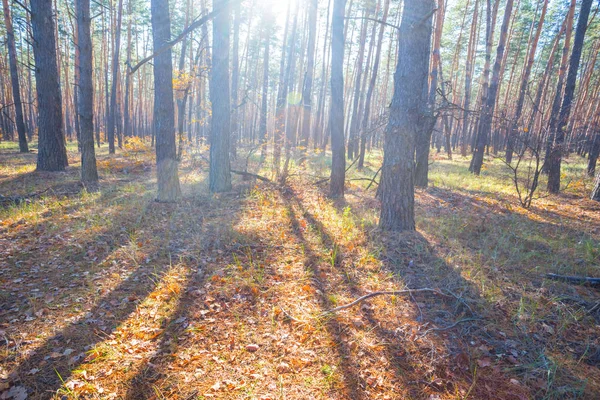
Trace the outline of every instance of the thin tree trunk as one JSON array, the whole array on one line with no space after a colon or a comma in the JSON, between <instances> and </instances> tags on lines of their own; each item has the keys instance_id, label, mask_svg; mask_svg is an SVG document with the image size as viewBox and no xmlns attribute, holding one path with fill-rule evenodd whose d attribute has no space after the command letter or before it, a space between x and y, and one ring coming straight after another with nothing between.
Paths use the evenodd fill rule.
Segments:
<instances>
[{"instance_id":1,"label":"thin tree trunk","mask_svg":"<svg viewBox=\"0 0 600 400\"><path fill-rule=\"evenodd\" d=\"M490 86L487 95L486 104L483 104L479 127L477 137L476 148L473 156L472 167L472 172L476 175L480 174L483 161L484 151L491 133L492 121L495 109L497 94L499 88L501 76L500 75L501 65L504 53L512 9L514 1L508 0L506 5L503 23L501 28L500 37L497 49L497 54Z\"/></svg>"},{"instance_id":2,"label":"thin tree trunk","mask_svg":"<svg viewBox=\"0 0 600 400\"><path fill-rule=\"evenodd\" d=\"M537 28L530 47L528 56L527 57L519 91L519 95L516 106L512 129L509 133L506 152L506 162L510 164L512 161L514 143L514 139L518 133L520 126L520 121L526 93L527 93L531 72L535 57L539 40L544 22L548 4L548 0L544 0L543 6Z\"/></svg>"},{"instance_id":3,"label":"thin tree trunk","mask_svg":"<svg viewBox=\"0 0 600 400\"><path fill-rule=\"evenodd\" d=\"M223 10L213 19L213 54L210 84L210 98L212 105L211 134L210 147L210 163L209 186L212 193L225 192L231 190L231 179L229 151L230 147L231 110L230 99L229 58L230 34L230 11L224 0L213 0L213 9L222 4Z\"/></svg>"},{"instance_id":4,"label":"thin tree trunk","mask_svg":"<svg viewBox=\"0 0 600 400\"><path fill-rule=\"evenodd\" d=\"M441 65L440 52L442 34L445 15L445 0L438 0L437 10L435 16L435 28L433 42L433 48L431 60L431 65L430 84L428 94L428 101L429 113L433 114L435 107L438 82L438 66ZM435 121L431 121L424 126L424 130L420 132L416 139L416 155L415 178L415 186L424 188L428 186L429 159L430 143Z\"/></svg>"},{"instance_id":5,"label":"thin tree trunk","mask_svg":"<svg viewBox=\"0 0 600 400\"><path fill-rule=\"evenodd\" d=\"M343 72L344 50L344 21L346 0L333 0L332 37L331 85L331 100L330 121L332 156L332 162L330 182L330 195L334 198L344 197L345 175L345 157L344 134L344 81Z\"/></svg>"},{"instance_id":6,"label":"thin tree trunk","mask_svg":"<svg viewBox=\"0 0 600 400\"><path fill-rule=\"evenodd\" d=\"M383 41L383 37L387 21L389 10L390 0L384 0L384 7L381 26L380 27L374 64L365 102L365 106L361 129L360 150L358 165L359 170L363 168L366 149L367 136L367 132L371 110L372 97L376 86L379 66Z\"/></svg>"},{"instance_id":7,"label":"thin tree trunk","mask_svg":"<svg viewBox=\"0 0 600 400\"><path fill-rule=\"evenodd\" d=\"M7 0L2 0L3 4L4 16L8 50L13 99L15 110L15 120L17 129L19 144L19 149L21 153L28 153L27 135L24 121L19 79L17 65L17 56L10 8Z\"/></svg>"},{"instance_id":8,"label":"thin tree trunk","mask_svg":"<svg viewBox=\"0 0 600 400\"><path fill-rule=\"evenodd\" d=\"M81 182L90 190L94 190L98 183L98 176L96 162L94 143L93 108L93 101L92 50L92 45L90 29L91 20L90 15L90 0L76 0L77 24L77 30L79 50L77 53L78 57L76 64L79 68L79 83L76 89L80 94L78 104L78 116L81 131L79 140L81 148Z\"/></svg>"},{"instance_id":9,"label":"thin tree trunk","mask_svg":"<svg viewBox=\"0 0 600 400\"><path fill-rule=\"evenodd\" d=\"M107 133L108 137L109 151L110 155L115 153L115 136L117 108L117 94L119 71L120 42L121 32L122 11L123 7L123 0L119 0L118 6L116 26L115 29L115 38L112 63L112 84L111 89L108 122Z\"/></svg>"},{"instance_id":10,"label":"thin tree trunk","mask_svg":"<svg viewBox=\"0 0 600 400\"><path fill-rule=\"evenodd\" d=\"M591 7L593 0L583 0L581 7L572 51L569 64L569 68L557 127L555 134L554 146L552 147L548 161L548 184L547 188L550 193L558 193L560 189L561 176L560 178L562 156L565 133L571 111L571 107L574 95L579 65Z\"/></svg>"}]
</instances>

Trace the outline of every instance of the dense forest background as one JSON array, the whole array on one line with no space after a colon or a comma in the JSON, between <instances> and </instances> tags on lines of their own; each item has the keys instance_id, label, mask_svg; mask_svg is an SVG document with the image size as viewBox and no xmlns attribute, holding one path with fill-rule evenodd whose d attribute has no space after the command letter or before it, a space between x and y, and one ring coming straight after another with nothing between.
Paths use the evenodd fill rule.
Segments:
<instances>
[{"instance_id":1,"label":"dense forest background","mask_svg":"<svg viewBox=\"0 0 600 400\"><path fill-rule=\"evenodd\" d=\"M600 3L592 0L2 0L0 31L0 399L284 399L596 399L600 397L600 271L600 173L596 166L600 151Z\"/></svg>"}]
</instances>

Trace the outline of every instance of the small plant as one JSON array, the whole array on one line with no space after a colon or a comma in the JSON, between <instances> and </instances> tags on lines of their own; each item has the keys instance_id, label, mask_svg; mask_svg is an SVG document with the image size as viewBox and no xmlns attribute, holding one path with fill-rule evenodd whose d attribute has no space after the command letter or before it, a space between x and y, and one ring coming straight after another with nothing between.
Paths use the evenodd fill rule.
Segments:
<instances>
[{"instance_id":1,"label":"small plant","mask_svg":"<svg viewBox=\"0 0 600 400\"><path fill-rule=\"evenodd\" d=\"M515 149L516 162L511 163L504 161L506 165L512 172L512 180L521 206L526 209L530 208L536 191L539 185L539 179L545 164L542 160L542 155L543 141L540 135L533 138L527 134L515 137L514 151ZM525 164L526 172L522 171Z\"/></svg>"}]
</instances>

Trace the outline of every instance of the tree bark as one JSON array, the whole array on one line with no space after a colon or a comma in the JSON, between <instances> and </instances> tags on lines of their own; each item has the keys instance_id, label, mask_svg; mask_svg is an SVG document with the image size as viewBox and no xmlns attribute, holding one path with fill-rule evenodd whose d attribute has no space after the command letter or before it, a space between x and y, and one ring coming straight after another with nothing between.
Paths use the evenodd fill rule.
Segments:
<instances>
[{"instance_id":1,"label":"tree bark","mask_svg":"<svg viewBox=\"0 0 600 400\"><path fill-rule=\"evenodd\" d=\"M374 63L367 93L361 129L359 161L358 162L358 169L361 170L364 166L364 162L367 138L367 131L370 117L372 97L375 89L380 61L383 41L383 37L387 21L389 10L390 0L384 0L384 7L378 39Z\"/></svg>"},{"instance_id":2,"label":"tree bark","mask_svg":"<svg viewBox=\"0 0 600 400\"><path fill-rule=\"evenodd\" d=\"M310 0L308 4L309 9L308 14L309 35L307 53L307 68L304 81L302 99L302 117L303 119L302 126L301 145L306 149L308 148L310 135L312 115L312 98L313 78L315 66L315 55L317 22L318 0Z\"/></svg>"},{"instance_id":3,"label":"tree bark","mask_svg":"<svg viewBox=\"0 0 600 400\"><path fill-rule=\"evenodd\" d=\"M514 1L508 0L505 8L505 12L500 34L496 57L489 91L486 95L486 104L483 104L479 127L478 131L475 151L473 155L472 168L472 172L476 175L480 174L483 161L484 153L491 131L496 102L497 94L499 89L501 66L504 53L512 9Z\"/></svg>"},{"instance_id":4,"label":"tree bark","mask_svg":"<svg viewBox=\"0 0 600 400\"><path fill-rule=\"evenodd\" d=\"M178 200L181 195L176 154L174 109L173 92L173 70L171 49L156 56L154 62L154 90L155 94L154 105L154 122L158 186L157 201L162 202L173 202ZM170 41L171 33L169 7L168 0L151 0L151 11L153 46L154 50L159 49Z\"/></svg>"},{"instance_id":5,"label":"tree bark","mask_svg":"<svg viewBox=\"0 0 600 400\"><path fill-rule=\"evenodd\" d=\"M35 64L36 87L38 103L38 148L37 169L43 171L63 171L68 165L63 127L62 98L59 80L53 12L51 2L47 0L31 0L30 5L33 36L33 45Z\"/></svg>"},{"instance_id":6,"label":"tree bark","mask_svg":"<svg viewBox=\"0 0 600 400\"><path fill-rule=\"evenodd\" d=\"M113 51L112 68L112 79L110 97L109 113L108 117L107 136L109 147L109 154L115 154L115 134L117 118L117 93L119 73L120 42L121 34L121 24L122 18L123 0L119 0L118 6L116 26L115 29L115 42Z\"/></svg>"},{"instance_id":7,"label":"tree bark","mask_svg":"<svg viewBox=\"0 0 600 400\"><path fill-rule=\"evenodd\" d=\"M443 27L445 15L445 4L446 0L438 0L437 10L435 16L435 28L433 42L433 48L431 62L430 84L428 94L428 105L430 117L429 123L423 125L423 130L417 135L416 143L415 186L423 188L428 187L429 156L431 139L435 122L433 115L436 101L436 94L438 83L439 67L441 64L440 51Z\"/></svg>"},{"instance_id":8,"label":"tree bark","mask_svg":"<svg viewBox=\"0 0 600 400\"><path fill-rule=\"evenodd\" d=\"M557 128L555 134L554 146L552 147L548 161L548 184L547 188L549 193L558 193L560 190L560 180L561 164L565 132L568 122L575 90L578 71L581 55L591 7L593 0L583 0L581 7L572 51L569 64L569 68Z\"/></svg>"},{"instance_id":9,"label":"tree bark","mask_svg":"<svg viewBox=\"0 0 600 400\"><path fill-rule=\"evenodd\" d=\"M382 229L396 231L415 230L414 207L414 164L416 136L423 128L427 99L427 90L432 29L432 12L434 8L434 0L405 0L398 45L398 60L394 80L394 93L390 109L389 122L385 131L384 156L380 188L381 198L381 209L379 225Z\"/></svg>"},{"instance_id":10,"label":"tree bark","mask_svg":"<svg viewBox=\"0 0 600 400\"><path fill-rule=\"evenodd\" d=\"M23 114L23 110L20 90L20 86L17 65L17 56L10 8L7 0L2 0L3 4L4 16L8 50L13 99L15 110L15 120L17 129L19 144L19 149L21 153L28 153L27 134Z\"/></svg>"},{"instance_id":11,"label":"tree bark","mask_svg":"<svg viewBox=\"0 0 600 400\"><path fill-rule=\"evenodd\" d=\"M531 44L529 53L526 60L523 74L519 91L519 95L516 106L512 129L509 132L506 153L506 162L510 164L512 161L514 142L520 128L520 121L526 93L528 88L530 76L536 53L539 40L544 22L548 4L548 0L544 0L543 6L535 35Z\"/></svg>"},{"instance_id":12,"label":"tree bark","mask_svg":"<svg viewBox=\"0 0 600 400\"><path fill-rule=\"evenodd\" d=\"M213 50L212 67L210 79L210 97L212 105L211 135L210 142L210 164L209 183L210 191L214 193L231 191L231 179L229 150L230 150L231 111L230 98L229 59L230 33L230 15L229 6L225 4L226 0L213 0L213 9L223 5L224 9L213 19Z\"/></svg>"},{"instance_id":13,"label":"tree bark","mask_svg":"<svg viewBox=\"0 0 600 400\"><path fill-rule=\"evenodd\" d=\"M79 84L76 90L79 92L78 107L78 118L80 122L80 135L79 140L81 148L81 182L90 190L94 190L98 183L98 176L96 162L94 142L93 109L93 97L94 93L93 88L92 63L92 45L90 29L91 18L90 17L90 0L77 0L76 8L77 16L77 25L78 43L79 47L77 64L79 68Z\"/></svg>"},{"instance_id":14,"label":"tree bark","mask_svg":"<svg viewBox=\"0 0 600 400\"><path fill-rule=\"evenodd\" d=\"M332 50L331 73L331 98L330 121L331 136L332 162L330 182L330 196L334 198L344 197L345 175L345 156L344 133L344 81L343 72L344 50L344 21L346 0L334 0L333 6L332 25Z\"/></svg>"}]
</instances>

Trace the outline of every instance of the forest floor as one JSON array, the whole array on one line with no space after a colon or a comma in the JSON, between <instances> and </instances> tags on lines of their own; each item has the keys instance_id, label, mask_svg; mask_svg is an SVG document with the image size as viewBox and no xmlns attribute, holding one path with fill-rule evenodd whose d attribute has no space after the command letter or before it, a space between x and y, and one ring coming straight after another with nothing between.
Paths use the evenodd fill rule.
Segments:
<instances>
[{"instance_id":1,"label":"forest floor","mask_svg":"<svg viewBox=\"0 0 600 400\"><path fill-rule=\"evenodd\" d=\"M433 155L430 189L417 190L417 233L391 234L377 230L378 205L368 181L379 167L382 155L373 153L362 173L351 167L346 200L335 202L326 198L327 184L314 184L328 174L328 155L310 153L302 166L293 165L286 186L235 177L232 192L213 196L207 191L207 151L185 154L180 173L184 197L178 204L156 204L153 152L140 142L111 157L103 147L98 157L102 190L90 194L79 185L78 157L73 145L68 146L71 166L62 173L35 173L35 154L19 155L13 144L0 143L0 194L23 199L17 205L4 201L0 209L0 399L442 399L600 399L600 297L597 289L544 279L546 273L600 276L600 205L587 199L592 181L584 175L584 160L573 156L565 166L565 180L572 183L561 195L536 200L528 211L519 207L507 168L499 161L489 159L480 178L469 175L467 159ZM395 291L408 288L436 290L375 297L336 313L325 312L373 291ZM251 156L248 170L271 177L268 166ZM237 164L245 164L246 151L241 149Z\"/></svg>"}]
</instances>

